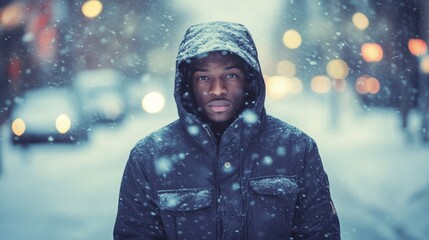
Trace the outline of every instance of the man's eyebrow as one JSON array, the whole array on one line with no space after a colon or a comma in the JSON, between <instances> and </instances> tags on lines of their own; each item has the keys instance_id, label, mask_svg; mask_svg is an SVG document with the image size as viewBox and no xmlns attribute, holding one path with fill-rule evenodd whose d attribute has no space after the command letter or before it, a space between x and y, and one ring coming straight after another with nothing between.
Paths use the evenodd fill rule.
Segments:
<instances>
[{"instance_id":1,"label":"man's eyebrow","mask_svg":"<svg viewBox=\"0 0 429 240\"><path fill-rule=\"evenodd\" d=\"M195 67L192 72L194 73L199 71L200 72L206 72L209 70L207 68L201 67Z\"/></svg>"},{"instance_id":2,"label":"man's eyebrow","mask_svg":"<svg viewBox=\"0 0 429 240\"><path fill-rule=\"evenodd\" d=\"M224 70L236 69L240 69L238 70L243 71L243 68L241 66L237 65L232 65L225 67Z\"/></svg>"},{"instance_id":3,"label":"man's eyebrow","mask_svg":"<svg viewBox=\"0 0 429 240\"><path fill-rule=\"evenodd\" d=\"M203 66L197 66L192 69L192 73L199 72L207 72L209 71L208 68L207 68ZM237 69L242 70L242 66L241 68L240 65L229 65L224 68L224 70Z\"/></svg>"}]
</instances>

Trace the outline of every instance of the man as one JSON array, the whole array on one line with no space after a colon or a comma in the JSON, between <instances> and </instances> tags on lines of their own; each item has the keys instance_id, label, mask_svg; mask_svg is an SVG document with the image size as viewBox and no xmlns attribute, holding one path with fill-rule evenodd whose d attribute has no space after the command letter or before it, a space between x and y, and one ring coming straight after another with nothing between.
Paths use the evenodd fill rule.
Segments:
<instances>
[{"instance_id":1,"label":"man","mask_svg":"<svg viewBox=\"0 0 429 240\"><path fill-rule=\"evenodd\" d=\"M212 22L190 26L179 48L176 65L175 90L174 94L178 109L179 119L138 142L131 152L121 184L118 212L114 232L115 239L340 239L339 222L330 196L328 180L323 168L315 142L299 130L265 113L264 105L265 87L254 43L247 29L240 24L224 22Z\"/></svg>"}]
</instances>

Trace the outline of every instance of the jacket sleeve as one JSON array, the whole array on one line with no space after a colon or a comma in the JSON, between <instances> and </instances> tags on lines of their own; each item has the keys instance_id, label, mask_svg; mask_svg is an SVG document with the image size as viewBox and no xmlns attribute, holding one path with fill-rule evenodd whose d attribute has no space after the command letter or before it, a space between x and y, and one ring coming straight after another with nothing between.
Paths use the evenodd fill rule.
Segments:
<instances>
[{"instance_id":1,"label":"jacket sleeve","mask_svg":"<svg viewBox=\"0 0 429 240\"><path fill-rule=\"evenodd\" d=\"M135 149L133 149L126 165L123 176L120 189L117 215L113 233L115 240L132 239L165 239L163 226L159 211L154 199L151 188L141 168L135 158L137 155Z\"/></svg>"},{"instance_id":2,"label":"jacket sleeve","mask_svg":"<svg viewBox=\"0 0 429 240\"><path fill-rule=\"evenodd\" d=\"M340 239L340 229L338 217L330 195L328 178L323 168L320 156L315 142L311 139L311 143L306 152L303 171L299 181L300 183L300 192L298 197L297 206L294 218L294 234L293 239Z\"/></svg>"}]
</instances>

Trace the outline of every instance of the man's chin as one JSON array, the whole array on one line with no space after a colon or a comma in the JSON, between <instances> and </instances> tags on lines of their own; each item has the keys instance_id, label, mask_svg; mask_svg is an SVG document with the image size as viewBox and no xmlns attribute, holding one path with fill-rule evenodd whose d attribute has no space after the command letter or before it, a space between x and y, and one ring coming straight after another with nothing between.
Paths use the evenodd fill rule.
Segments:
<instances>
[{"instance_id":1,"label":"man's chin","mask_svg":"<svg viewBox=\"0 0 429 240\"><path fill-rule=\"evenodd\" d=\"M221 124L219 125L230 123L233 118L232 116L208 116L208 120L214 124Z\"/></svg>"}]
</instances>

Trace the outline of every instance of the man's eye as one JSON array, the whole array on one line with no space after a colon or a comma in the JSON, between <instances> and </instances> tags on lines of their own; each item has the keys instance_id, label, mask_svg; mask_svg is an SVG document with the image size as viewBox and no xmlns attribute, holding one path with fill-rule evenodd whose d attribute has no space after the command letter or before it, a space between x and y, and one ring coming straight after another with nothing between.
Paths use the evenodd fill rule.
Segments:
<instances>
[{"instance_id":1,"label":"man's eye","mask_svg":"<svg viewBox=\"0 0 429 240\"><path fill-rule=\"evenodd\" d=\"M238 74L233 73L229 73L228 75L227 73L227 78L231 79L232 78L238 78Z\"/></svg>"},{"instance_id":2,"label":"man's eye","mask_svg":"<svg viewBox=\"0 0 429 240\"><path fill-rule=\"evenodd\" d=\"M202 81L208 80L208 77L206 76L199 76L195 79L197 80Z\"/></svg>"}]
</instances>

